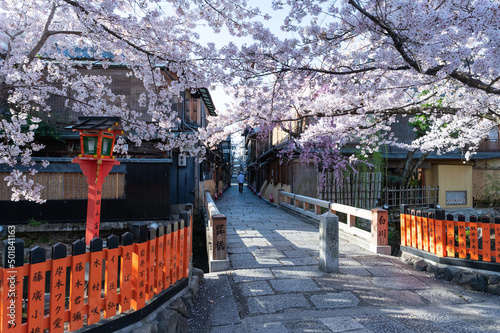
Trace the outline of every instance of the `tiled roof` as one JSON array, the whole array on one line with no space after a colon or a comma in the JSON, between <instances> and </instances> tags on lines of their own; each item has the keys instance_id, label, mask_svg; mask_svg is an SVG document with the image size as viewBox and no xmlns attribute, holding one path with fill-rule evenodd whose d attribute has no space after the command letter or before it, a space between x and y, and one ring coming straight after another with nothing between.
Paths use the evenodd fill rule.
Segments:
<instances>
[{"instance_id":1,"label":"tiled roof","mask_svg":"<svg viewBox=\"0 0 500 333\"><path fill-rule=\"evenodd\" d=\"M78 117L78 122L74 124L71 128L76 129L84 129L105 130L109 128L113 130L122 130L120 123L120 117Z\"/></svg>"}]
</instances>

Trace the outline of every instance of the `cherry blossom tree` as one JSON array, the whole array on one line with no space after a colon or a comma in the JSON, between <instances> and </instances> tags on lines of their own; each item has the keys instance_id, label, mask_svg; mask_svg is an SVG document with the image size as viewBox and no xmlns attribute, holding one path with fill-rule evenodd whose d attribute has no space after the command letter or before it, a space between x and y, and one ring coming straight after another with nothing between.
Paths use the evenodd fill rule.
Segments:
<instances>
[{"instance_id":1,"label":"cherry blossom tree","mask_svg":"<svg viewBox=\"0 0 500 333\"><path fill-rule=\"evenodd\" d=\"M236 80L231 81L235 99L224 121L222 114L210 129L214 139L225 136L228 124L241 120L240 128L251 127L266 129L279 127L293 135L293 145L304 149L306 156L311 157L311 151L323 154L319 156L325 168L335 167L339 162L340 149L348 142L359 142L361 153L369 153L386 143L400 146L412 151L419 149L425 154L431 151L442 153L459 148L465 149L464 158L469 158L474 149L493 126L500 126L500 3L494 0L346 0L338 1L316 0L273 0L274 9L289 8L289 13L282 26L284 30L293 32L297 37L283 40L264 27L255 26L252 32L255 43L241 47L229 45L222 50L226 57L224 67L231 69ZM405 116L410 117L424 114L431 124L424 135L420 135L411 143L401 143L391 130L391 124ZM309 124L300 134L292 131L292 122L309 119ZM433 107L439 102L442 107Z\"/></svg>"},{"instance_id":2,"label":"cherry blossom tree","mask_svg":"<svg viewBox=\"0 0 500 333\"><path fill-rule=\"evenodd\" d=\"M128 138L140 145L143 140L160 140L159 149L178 148L198 156L204 149L195 143L200 139L210 145L226 137L235 128L258 127L265 131L278 127L289 132L293 139L292 146L302 150L305 157L320 159L326 169L338 164L347 167L356 161L354 157L342 158L341 149L347 143L360 141L359 148L362 153L370 153L383 143L441 153L460 147L474 147L492 127L500 124L499 102L500 88L500 4L494 0L273 0L273 9L289 11L282 28L295 36L287 39L279 38L263 23L268 17L255 8L258 3L235 0L0 0L0 99L3 103L0 119L0 163L7 164L15 170L5 179L12 188L14 200L25 199L41 202L39 187L17 169L18 164L33 168L32 153L43 148L35 139L34 132L42 115L50 112L49 98L54 95L63 98L71 109L84 115L121 116L124 129L134 134ZM186 89L212 88L214 84L224 85L233 91L231 107L210 122L210 127L196 135L175 136L171 131L178 120L170 101ZM141 121L139 112L133 109L109 88L110 77L80 70L94 66L108 67L112 62L127 65L131 74L143 81L145 90L138 100L152 117L152 122ZM425 134L409 144L398 142L390 126L401 117L424 114L431 124ZM230 42L220 49L199 39L195 27L200 21L216 33L224 28L236 38L250 35L255 41L241 46ZM93 62L83 62L72 54L76 46L93 51ZM161 70L172 72L177 80L168 83ZM301 132L295 130L297 120L306 124ZM426 107L439 101L441 108ZM102 56L103 53L113 54L112 58Z\"/></svg>"},{"instance_id":3,"label":"cherry blossom tree","mask_svg":"<svg viewBox=\"0 0 500 333\"><path fill-rule=\"evenodd\" d=\"M257 15L256 11L246 9L238 1L210 1L74 0L0 0L0 99L2 106L0 117L0 163L9 165L13 171L4 179L12 189L12 200L24 199L41 202L40 185L33 182L18 166L23 165L30 168L32 174L37 173L32 156L33 152L40 151L44 146L35 141L35 132L41 120L53 111L48 100L52 97L63 98L68 108L83 115L120 116L125 130L130 133L129 139L139 145L145 140L155 139L160 149L167 150L176 148L196 156L204 153L196 135L173 135L172 130L178 121L177 111L171 108L172 99L187 89L193 90L202 87L210 88L216 77L224 73L211 65L219 55L213 45L201 45L194 30L196 22L202 19L216 30L224 26L236 35L245 33L248 27L243 23L236 23ZM108 68L114 62L128 67L129 73L143 82L145 91L138 99L139 106L146 107L152 121L142 121L141 113L127 105L123 96L115 94L110 88L111 77L87 71L93 67ZM92 59L82 60L74 50L86 49ZM226 11L225 20L221 21L219 15L228 4L236 9ZM177 77L172 83L167 81L165 70Z\"/></svg>"}]
</instances>

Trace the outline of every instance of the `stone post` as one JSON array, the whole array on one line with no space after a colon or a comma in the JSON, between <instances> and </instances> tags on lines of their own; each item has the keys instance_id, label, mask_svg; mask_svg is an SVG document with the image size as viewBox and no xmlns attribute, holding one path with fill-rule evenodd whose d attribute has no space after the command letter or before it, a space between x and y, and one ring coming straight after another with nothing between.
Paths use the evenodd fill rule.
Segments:
<instances>
[{"instance_id":1,"label":"stone post","mask_svg":"<svg viewBox=\"0 0 500 333\"><path fill-rule=\"evenodd\" d=\"M338 272L339 268L339 217L330 212L320 215L320 225L319 229L320 235L320 258L319 269L325 272Z\"/></svg>"}]
</instances>

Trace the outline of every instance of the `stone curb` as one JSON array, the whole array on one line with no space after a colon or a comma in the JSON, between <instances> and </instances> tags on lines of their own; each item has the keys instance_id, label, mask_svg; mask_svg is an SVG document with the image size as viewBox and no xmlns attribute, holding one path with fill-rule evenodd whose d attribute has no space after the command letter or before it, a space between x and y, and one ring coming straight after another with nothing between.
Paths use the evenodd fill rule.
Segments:
<instances>
[{"instance_id":1,"label":"stone curb","mask_svg":"<svg viewBox=\"0 0 500 333\"><path fill-rule=\"evenodd\" d=\"M188 317L190 318L193 305L192 299L198 290L203 278L204 274L202 270L193 267L190 272L188 287L183 290L173 298L156 311L152 313L141 321L116 332L118 333L158 333L162 332L171 333L189 333Z\"/></svg>"},{"instance_id":2,"label":"stone curb","mask_svg":"<svg viewBox=\"0 0 500 333\"><path fill-rule=\"evenodd\" d=\"M486 292L496 295L500 295L500 274L491 272L441 264L426 260L411 254L403 252L401 259L402 262L409 265L413 265L416 270L420 271L424 271L434 276L435 278L455 283L468 290Z\"/></svg>"}]
</instances>

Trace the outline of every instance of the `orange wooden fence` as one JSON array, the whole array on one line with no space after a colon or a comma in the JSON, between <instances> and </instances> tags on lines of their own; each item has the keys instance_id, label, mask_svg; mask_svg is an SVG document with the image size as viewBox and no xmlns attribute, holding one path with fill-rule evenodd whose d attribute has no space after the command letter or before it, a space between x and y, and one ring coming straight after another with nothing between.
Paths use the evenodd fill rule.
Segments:
<instances>
[{"instance_id":1,"label":"orange wooden fence","mask_svg":"<svg viewBox=\"0 0 500 333\"><path fill-rule=\"evenodd\" d=\"M470 216L469 221L466 220L464 215L459 215L455 222L452 214L445 215L445 210L436 210L436 213L411 210L408 209L400 215L401 229L401 245L415 248L432 253L440 257L448 257L500 263L500 217L496 217L493 222L486 216L482 217Z\"/></svg>"},{"instance_id":2,"label":"orange wooden fence","mask_svg":"<svg viewBox=\"0 0 500 333\"><path fill-rule=\"evenodd\" d=\"M119 246L119 237L112 235L107 238L107 246L103 249L103 239L96 238L91 241L90 251L86 251L85 241L77 241L72 244L71 255L67 255L67 246L60 243L53 246L51 259L46 261L46 250L39 247L30 250L29 263L24 265L24 246L22 240L16 239L4 240L3 266L0 270L0 332L10 333L53 332L73 331L130 309L137 310L145 306L146 302L181 279L188 277L192 250L192 217L191 211L181 213L181 220L149 229L146 223L132 224L132 233L128 232L122 235ZM15 257L16 261L8 260Z\"/></svg>"}]
</instances>

